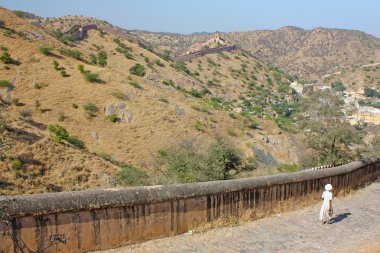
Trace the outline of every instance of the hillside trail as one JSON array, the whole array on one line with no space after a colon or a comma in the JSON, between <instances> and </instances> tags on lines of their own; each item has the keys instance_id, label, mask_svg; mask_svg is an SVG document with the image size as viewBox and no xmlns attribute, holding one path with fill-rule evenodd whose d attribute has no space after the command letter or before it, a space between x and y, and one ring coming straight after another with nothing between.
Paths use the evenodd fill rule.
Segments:
<instances>
[{"instance_id":1,"label":"hillside trail","mask_svg":"<svg viewBox=\"0 0 380 253\"><path fill-rule=\"evenodd\" d=\"M237 252L241 253L252 252L350 252L380 252L380 180L366 187L344 197L333 198L334 215L331 224L321 224L318 220L318 215L321 203L298 210L258 220L247 222L240 226L220 228L190 235L189 233L176 236L158 239L127 246L118 249L99 251L104 253L145 252L218 252Z\"/></svg>"}]
</instances>

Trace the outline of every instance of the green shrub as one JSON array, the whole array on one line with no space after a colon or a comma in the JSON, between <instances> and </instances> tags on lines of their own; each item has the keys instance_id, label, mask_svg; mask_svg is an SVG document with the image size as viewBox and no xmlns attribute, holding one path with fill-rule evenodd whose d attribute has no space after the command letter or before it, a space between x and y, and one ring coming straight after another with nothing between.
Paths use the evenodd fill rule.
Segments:
<instances>
[{"instance_id":1,"label":"green shrub","mask_svg":"<svg viewBox=\"0 0 380 253\"><path fill-rule=\"evenodd\" d=\"M111 155L106 153L100 152L99 153L95 153L96 155L103 159L107 161L111 161L112 159Z\"/></svg>"},{"instance_id":2,"label":"green shrub","mask_svg":"<svg viewBox=\"0 0 380 253\"><path fill-rule=\"evenodd\" d=\"M11 160L11 165L12 169L17 170L19 170L22 166L22 162L17 158Z\"/></svg>"},{"instance_id":3,"label":"green shrub","mask_svg":"<svg viewBox=\"0 0 380 253\"><path fill-rule=\"evenodd\" d=\"M119 90L118 90L114 92L113 91L112 95L117 98L123 100L127 100L128 98L128 96L126 94Z\"/></svg>"},{"instance_id":4,"label":"green shrub","mask_svg":"<svg viewBox=\"0 0 380 253\"><path fill-rule=\"evenodd\" d=\"M18 16L18 17L23 18L25 14L26 13L20 10L14 10L13 13Z\"/></svg>"},{"instance_id":5,"label":"green shrub","mask_svg":"<svg viewBox=\"0 0 380 253\"><path fill-rule=\"evenodd\" d=\"M82 59L82 54L81 52L77 50L73 50L69 49L61 48L59 51L61 54L75 59L80 60Z\"/></svg>"},{"instance_id":6,"label":"green shrub","mask_svg":"<svg viewBox=\"0 0 380 253\"><path fill-rule=\"evenodd\" d=\"M83 74L85 70L84 69L84 65L83 64L79 64L77 67L77 68L80 72L81 73Z\"/></svg>"},{"instance_id":7,"label":"green shrub","mask_svg":"<svg viewBox=\"0 0 380 253\"><path fill-rule=\"evenodd\" d=\"M89 118L95 117L97 112L99 111L99 109L95 104L91 103L88 103L83 106L83 107L87 114Z\"/></svg>"},{"instance_id":8,"label":"green shrub","mask_svg":"<svg viewBox=\"0 0 380 253\"><path fill-rule=\"evenodd\" d=\"M229 115L231 118L236 119L238 118L238 114L233 112L230 112Z\"/></svg>"},{"instance_id":9,"label":"green shrub","mask_svg":"<svg viewBox=\"0 0 380 253\"><path fill-rule=\"evenodd\" d=\"M74 102L72 105L72 108L77 109L80 107L76 104Z\"/></svg>"},{"instance_id":10,"label":"green shrub","mask_svg":"<svg viewBox=\"0 0 380 253\"><path fill-rule=\"evenodd\" d=\"M131 81L130 83L129 81L129 84L136 88L140 89L144 89L143 88L139 83L135 81Z\"/></svg>"},{"instance_id":11,"label":"green shrub","mask_svg":"<svg viewBox=\"0 0 380 253\"><path fill-rule=\"evenodd\" d=\"M87 73L84 73L85 80L92 83L100 81L99 80L99 74L90 72L85 72Z\"/></svg>"},{"instance_id":12,"label":"green shrub","mask_svg":"<svg viewBox=\"0 0 380 253\"><path fill-rule=\"evenodd\" d=\"M346 90L346 89L344 85L341 80L339 80L335 81L335 82L331 84L332 89L335 91L342 92Z\"/></svg>"},{"instance_id":13,"label":"green shrub","mask_svg":"<svg viewBox=\"0 0 380 253\"><path fill-rule=\"evenodd\" d=\"M90 54L89 58L90 56L90 58L89 62L94 65L98 64L97 63L97 59L95 55L94 54Z\"/></svg>"},{"instance_id":14,"label":"green shrub","mask_svg":"<svg viewBox=\"0 0 380 253\"><path fill-rule=\"evenodd\" d=\"M60 112L59 114L58 112L58 121L62 122L63 121L64 121L66 117L65 117L64 113Z\"/></svg>"},{"instance_id":15,"label":"green shrub","mask_svg":"<svg viewBox=\"0 0 380 253\"><path fill-rule=\"evenodd\" d=\"M69 135L67 131L64 127L57 125L49 125L48 128L48 130L50 133L51 138L58 143L62 143L63 140L67 140L69 137Z\"/></svg>"},{"instance_id":16,"label":"green shrub","mask_svg":"<svg viewBox=\"0 0 380 253\"><path fill-rule=\"evenodd\" d=\"M10 86L10 82L6 80L0 80L0 87L4 88L8 88Z\"/></svg>"},{"instance_id":17,"label":"green shrub","mask_svg":"<svg viewBox=\"0 0 380 253\"><path fill-rule=\"evenodd\" d=\"M282 172L295 172L298 167L298 165L296 164L279 164L277 167L278 170Z\"/></svg>"},{"instance_id":18,"label":"green shrub","mask_svg":"<svg viewBox=\"0 0 380 253\"><path fill-rule=\"evenodd\" d=\"M159 101L166 103L169 103L168 99L163 97L162 97L158 99L160 100Z\"/></svg>"},{"instance_id":19,"label":"green shrub","mask_svg":"<svg viewBox=\"0 0 380 253\"><path fill-rule=\"evenodd\" d=\"M256 122L252 122L249 124L249 128L252 129L257 129L258 125L258 123Z\"/></svg>"},{"instance_id":20,"label":"green shrub","mask_svg":"<svg viewBox=\"0 0 380 253\"><path fill-rule=\"evenodd\" d=\"M60 73L62 77L68 77L71 76L67 74L65 70L61 70Z\"/></svg>"},{"instance_id":21,"label":"green shrub","mask_svg":"<svg viewBox=\"0 0 380 253\"><path fill-rule=\"evenodd\" d=\"M70 136L65 128L61 126L57 125L49 125L48 128L48 130L50 133L51 138L58 143L63 143L61 142L66 141L71 144L81 149L82 149L85 147L83 142L78 139L77 137L71 136Z\"/></svg>"},{"instance_id":22,"label":"green shrub","mask_svg":"<svg viewBox=\"0 0 380 253\"><path fill-rule=\"evenodd\" d=\"M69 136L67 140L67 142L68 142L76 147L80 149L84 149L85 147L84 142L80 140L76 137L74 136Z\"/></svg>"},{"instance_id":23,"label":"green shrub","mask_svg":"<svg viewBox=\"0 0 380 253\"><path fill-rule=\"evenodd\" d=\"M33 89L34 87L37 91L38 90L42 88L42 84L38 82L37 82L33 84Z\"/></svg>"},{"instance_id":24,"label":"green shrub","mask_svg":"<svg viewBox=\"0 0 380 253\"><path fill-rule=\"evenodd\" d=\"M165 80L161 82L165 85L174 87L175 85L174 81L170 80L167 81Z\"/></svg>"},{"instance_id":25,"label":"green shrub","mask_svg":"<svg viewBox=\"0 0 380 253\"><path fill-rule=\"evenodd\" d=\"M54 68L55 70L59 70L59 63L58 62L54 60L53 63Z\"/></svg>"},{"instance_id":26,"label":"green shrub","mask_svg":"<svg viewBox=\"0 0 380 253\"><path fill-rule=\"evenodd\" d=\"M155 62L155 64L161 67L165 67L165 64L164 63L159 60L161 59L157 59L153 61Z\"/></svg>"},{"instance_id":27,"label":"green shrub","mask_svg":"<svg viewBox=\"0 0 380 253\"><path fill-rule=\"evenodd\" d=\"M98 51L97 59L98 65L102 67L105 67L107 64L107 55L105 51L100 51L99 53Z\"/></svg>"},{"instance_id":28,"label":"green shrub","mask_svg":"<svg viewBox=\"0 0 380 253\"><path fill-rule=\"evenodd\" d=\"M182 61L180 61L175 63L174 63L170 65L172 67L180 71L185 72L185 73L190 75L191 73L189 69L187 67L186 63Z\"/></svg>"},{"instance_id":29,"label":"green shrub","mask_svg":"<svg viewBox=\"0 0 380 253\"><path fill-rule=\"evenodd\" d=\"M1 61L5 64L10 64L14 61L13 60L10 55L9 52L5 51L4 50L0 56L0 61Z\"/></svg>"},{"instance_id":30,"label":"green shrub","mask_svg":"<svg viewBox=\"0 0 380 253\"><path fill-rule=\"evenodd\" d=\"M112 114L107 117L109 121L113 123L117 122L118 118L117 115L113 114Z\"/></svg>"},{"instance_id":31,"label":"green shrub","mask_svg":"<svg viewBox=\"0 0 380 253\"><path fill-rule=\"evenodd\" d=\"M122 169L117 173L119 183L125 185L131 185L136 186L147 185L149 181L148 182L149 178L148 175L143 171L130 165L128 166L120 168Z\"/></svg>"},{"instance_id":32,"label":"green shrub","mask_svg":"<svg viewBox=\"0 0 380 253\"><path fill-rule=\"evenodd\" d=\"M41 46L39 46L38 49L40 52L41 53L44 55L48 56L51 55L52 48Z\"/></svg>"},{"instance_id":33,"label":"green shrub","mask_svg":"<svg viewBox=\"0 0 380 253\"><path fill-rule=\"evenodd\" d=\"M129 72L134 75L138 76L142 76L141 77L145 75L146 73L146 68L142 65L138 63L137 63L129 69Z\"/></svg>"}]
</instances>

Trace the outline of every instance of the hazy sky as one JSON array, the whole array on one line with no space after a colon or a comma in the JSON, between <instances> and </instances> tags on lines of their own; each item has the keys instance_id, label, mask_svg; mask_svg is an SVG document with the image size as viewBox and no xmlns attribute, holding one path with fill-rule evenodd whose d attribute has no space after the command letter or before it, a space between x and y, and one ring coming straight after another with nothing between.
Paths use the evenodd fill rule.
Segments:
<instances>
[{"instance_id":1,"label":"hazy sky","mask_svg":"<svg viewBox=\"0 0 380 253\"><path fill-rule=\"evenodd\" d=\"M56 17L66 15L82 15L96 17L107 21L115 25L128 29L140 29L152 31L187 33L205 31L212 32L216 30L225 31L244 31L262 29L275 29L289 25L305 28L323 27L361 30L376 36L380 39L380 0L246 0L109 0L66 0L62 1L52 0L0 0L0 5L8 9L28 11L43 17Z\"/></svg>"}]
</instances>

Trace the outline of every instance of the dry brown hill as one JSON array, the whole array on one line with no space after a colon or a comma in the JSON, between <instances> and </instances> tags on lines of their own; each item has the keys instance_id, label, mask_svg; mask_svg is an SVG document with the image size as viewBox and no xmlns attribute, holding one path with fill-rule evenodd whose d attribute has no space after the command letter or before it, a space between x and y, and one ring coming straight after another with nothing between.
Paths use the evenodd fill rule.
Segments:
<instances>
[{"instance_id":1,"label":"dry brown hill","mask_svg":"<svg viewBox=\"0 0 380 253\"><path fill-rule=\"evenodd\" d=\"M242 51L210 56L191 63L187 66L171 64L135 44L122 40L98 30L90 30L87 39L73 43L71 48L47 34L43 28L36 27L4 9L0 9L2 25L0 29L1 50L8 52L13 60L11 64L0 64L0 80L13 81L7 95L4 86L0 91L3 99L7 98L10 104L6 105L2 114L8 129L4 134L10 144L9 153L0 164L6 173L1 180L9 183L1 186L5 192L18 193L43 191L51 188L50 183L65 190L107 186L112 179L102 179L103 173L114 178L117 171L114 167L89 153L95 153L119 163L131 164L151 173L155 172L157 151L187 139L199 139L206 145L221 135L242 149L246 157L264 156L280 162L289 163L297 162L294 140L290 134L280 129L273 120L268 120L254 115L249 117L228 111L238 107L246 100L245 105L249 108L245 94L250 88L266 94L271 88L280 101L285 99L286 89L277 95L278 87L289 82L284 74L259 62ZM38 126L59 125L64 127L71 136L76 136L84 142L86 149L81 151L48 141L48 130L31 129L26 122L33 122ZM14 184L20 185L44 179L48 181L34 187L24 187L13 191L11 178L16 172L20 174ZM103 50L108 58L106 67L90 64L92 54L96 56ZM19 129L37 137L26 143L18 141L12 129ZM98 73L100 81L92 83L87 81L78 69L78 65L83 65L84 72ZM137 63L143 65L147 73L142 77L130 74L129 69ZM47 177L37 174L29 177L27 172L50 167ZM15 158L24 163L20 172L12 170L12 162ZM75 50L81 53L80 59L76 59L66 56L68 50ZM214 64L218 56L223 65ZM251 80L254 74L257 83L249 84ZM28 164L29 158L35 160L35 164ZM252 128L252 123L258 124L259 129ZM78 167L78 172L67 172ZM86 177L86 182L76 178ZM211 99L223 96L223 100ZM218 84L224 88L217 90ZM46 48L51 48L50 52L46 52ZM54 61L58 63L55 70Z\"/></svg>"},{"instance_id":2,"label":"dry brown hill","mask_svg":"<svg viewBox=\"0 0 380 253\"><path fill-rule=\"evenodd\" d=\"M373 63L371 64L367 64L360 67L353 68L350 70L345 70L330 74L323 77L323 83L330 84L340 80L344 85L347 90L355 92L363 91L365 87L372 88L380 91L380 63Z\"/></svg>"},{"instance_id":3,"label":"dry brown hill","mask_svg":"<svg viewBox=\"0 0 380 253\"><path fill-rule=\"evenodd\" d=\"M337 29L317 28L310 30L306 30L295 27L284 27L277 30L262 30L243 32L236 32L222 33L222 36L228 41L235 44L243 49L250 51L254 56L268 64L272 64L281 69L294 75L299 75L303 78L310 79L316 79L326 74L335 72L344 69L348 69L370 63L372 61L376 62L380 60L380 40L373 36L360 31ZM155 33L135 31L130 33L132 33L151 44L154 49L161 50L170 50L175 54L183 54L193 44L209 39L212 35L193 35L189 36L183 35Z\"/></svg>"}]
</instances>

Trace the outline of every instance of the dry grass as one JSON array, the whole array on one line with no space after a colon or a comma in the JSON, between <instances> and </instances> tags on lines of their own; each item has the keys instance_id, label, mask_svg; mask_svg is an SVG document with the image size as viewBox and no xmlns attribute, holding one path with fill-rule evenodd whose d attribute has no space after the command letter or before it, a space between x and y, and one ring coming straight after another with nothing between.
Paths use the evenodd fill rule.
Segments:
<instances>
[{"instance_id":1,"label":"dry grass","mask_svg":"<svg viewBox=\"0 0 380 253\"><path fill-rule=\"evenodd\" d=\"M228 138L244 151L247 156L252 155L252 145L258 146L269 152L281 162L293 162L297 159L294 152L288 152L294 146L286 134L278 135L279 129L273 122L259 119L257 120L264 134L275 142L282 143L282 148L274 148L263 141L261 136L246 128L242 118L232 119L225 111L207 108L208 112L197 111L191 108L193 104L198 104L200 100L176 91L161 84L163 80L172 80L188 89L196 82L193 78L185 76L165 63L165 67L154 66L155 70L147 68L149 79L131 76L127 70L137 62L146 65L145 56L152 61L158 57L126 40L122 40L132 51L135 60L126 59L122 54L115 52L116 45L113 41L114 37L109 35L101 37L98 31L90 31L88 38L77 43L75 49L81 51L86 57L97 52L93 44L100 46L108 54L108 65L104 68L59 55L58 49L65 46L40 29L33 26L4 9L0 9L0 13L6 25L20 32L27 33L33 31L45 36L46 40L28 39L16 35L12 37L4 36L1 28L0 35L1 46L7 47L12 57L21 64L11 65L9 70L0 67L0 78L8 80L16 79L12 93L12 98L18 98L20 106L12 105L7 107L2 117L12 119L16 122L22 113L28 111L34 121L45 125L58 124L63 126L72 136L76 136L84 142L89 152L110 154L114 160L140 167L149 172L156 166L156 151L170 146L184 139L202 138L205 143L210 142L218 135ZM47 155L41 158L46 166L57 169L57 175L70 168L86 162L87 156L76 154L77 163L69 160L67 153L54 145L41 141L29 145L13 143L13 155L17 156L38 146L39 152ZM125 103L130 120L119 123L111 123L102 111L107 104L121 103ZM69 174L61 174L59 183L65 190L98 187L96 180L74 184L74 180ZM78 64L83 64L85 69L98 74L103 83L87 83L77 68ZM99 110L95 118L88 119L82 106L90 102L98 106ZM54 56L46 56L37 51L40 45L53 48ZM53 65L54 59L71 76L63 78ZM116 89L128 95L129 100L121 101L112 95ZM143 89L137 89L127 84L131 80L140 83ZM203 132L197 131L194 127L198 121L202 122ZM236 129L236 136L229 136L225 129ZM45 84L39 90L32 86L37 82ZM164 103L159 100L163 97L167 98L171 103ZM19 194L32 191L20 189ZM186 113L178 115L178 108ZM246 130L253 133L249 136L245 135ZM64 152L59 155L53 155L52 152ZM55 159L47 159L50 155ZM96 166L90 169L96 171ZM86 178L88 174L79 177ZM40 187L35 191L42 191ZM74 109L74 104L79 107ZM64 115L63 121L60 115Z\"/></svg>"}]
</instances>

